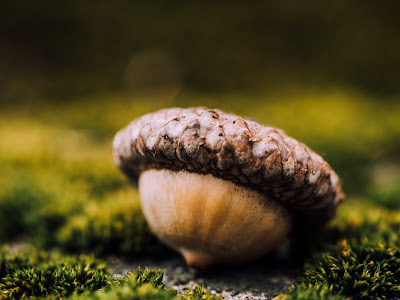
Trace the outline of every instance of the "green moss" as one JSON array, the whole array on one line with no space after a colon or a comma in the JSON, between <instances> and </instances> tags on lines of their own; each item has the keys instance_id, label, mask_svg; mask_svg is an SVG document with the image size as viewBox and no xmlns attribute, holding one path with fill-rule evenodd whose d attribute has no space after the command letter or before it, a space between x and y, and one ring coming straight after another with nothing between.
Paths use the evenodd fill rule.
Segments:
<instances>
[{"instance_id":1,"label":"green moss","mask_svg":"<svg viewBox=\"0 0 400 300\"><path fill-rule=\"evenodd\" d=\"M162 282L163 278L163 273L159 270L152 270L147 268L143 270L139 267L138 268L136 272L137 273L128 272L124 277L120 278L118 282L121 283L135 281L138 285L149 284L154 287L163 289L166 285Z\"/></svg>"},{"instance_id":2,"label":"green moss","mask_svg":"<svg viewBox=\"0 0 400 300\"><path fill-rule=\"evenodd\" d=\"M164 290L155 288L149 284L139 285L135 282L127 282L123 284L116 286L112 286L107 292L99 291L92 293L85 293L81 295L74 294L68 299L81 300L85 299L94 300L105 300L118 299L125 300L138 299L142 300L153 299L168 300L177 299L175 291Z\"/></svg>"},{"instance_id":3,"label":"green moss","mask_svg":"<svg viewBox=\"0 0 400 300\"><path fill-rule=\"evenodd\" d=\"M400 180L400 176L393 178L394 181L381 187L375 187L371 190L369 194L371 198L376 203L388 209L393 210L400 210L400 186L399 184Z\"/></svg>"},{"instance_id":4,"label":"green moss","mask_svg":"<svg viewBox=\"0 0 400 300\"><path fill-rule=\"evenodd\" d=\"M80 204L84 198L83 196L68 190L71 186L69 183L62 185L67 189L66 192L61 193L61 183L53 180L48 180L48 184L40 180L41 175L36 178L33 172L30 177L22 174L19 170L13 175L5 175L10 177L5 188L0 196L0 242L5 242L17 239L26 239L42 247L49 247L54 241L55 235L64 224L71 214L75 213L80 210Z\"/></svg>"},{"instance_id":5,"label":"green moss","mask_svg":"<svg viewBox=\"0 0 400 300\"><path fill-rule=\"evenodd\" d=\"M220 296L214 296L209 293L211 292L206 291L204 287L202 286L197 286L193 289L189 288L184 291L184 293L179 295L179 299L189 300L190 299L200 299L209 300L213 299L218 300L223 298Z\"/></svg>"},{"instance_id":6,"label":"green moss","mask_svg":"<svg viewBox=\"0 0 400 300\"><path fill-rule=\"evenodd\" d=\"M127 186L127 181L119 170L114 165L111 160L101 164L98 162L77 162L72 165L66 166L65 170L65 179L72 182L76 182L81 184L85 184L87 187L88 196L95 199L101 199L109 194L119 190Z\"/></svg>"},{"instance_id":7,"label":"green moss","mask_svg":"<svg viewBox=\"0 0 400 300\"><path fill-rule=\"evenodd\" d=\"M317 151L333 166L343 180L346 193L361 197L346 200L334 222L313 243L313 256L309 258L297 286L288 293L290 297L349 296L355 299L365 297L371 299L398 296L399 277L397 272L400 224L399 168L397 154L400 150L400 134L399 103L387 102L384 108L378 100L344 92L277 97L251 96L243 107L243 98L237 95L223 95L214 98L193 95L189 98L167 99L146 99L142 101L132 101L121 96L87 99L71 104L53 105L44 103L25 113L5 109L0 114L0 244L18 240L27 241L46 251L57 247L68 253L93 253L97 255L161 255L169 252L151 233L142 213L136 189L131 187L112 161L110 147L114 133L136 117L162 107L178 105L182 106L207 105L250 116L263 123L279 127ZM71 293L60 281L52 289L49 283L63 267L63 258L44 253L38 254L34 251L27 255L3 256L0 267L0 278L9 278L3 292L19 286L19 293L40 293L32 287L25 291L20 286L33 279L37 271L41 271L37 284L55 295L59 292ZM71 294L76 298L82 292L89 297L167 297L176 297L149 283L138 284L127 276L122 282L103 285L102 291L90 292L86 287L79 291L78 286ZM186 291L186 296L208 297L198 289ZM76 262L64 271L70 274L82 267ZM103 278L111 275L106 272Z\"/></svg>"},{"instance_id":8,"label":"green moss","mask_svg":"<svg viewBox=\"0 0 400 300\"><path fill-rule=\"evenodd\" d=\"M314 255L307 260L303 273L299 278L299 284L288 291L288 299L306 299L309 294L311 299L318 299L318 293L322 292L339 297L352 297L356 299L386 299L400 296L400 240L398 234L400 227L400 211L387 211L372 201L358 201L349 199L335 222L317 238Z\"/></svg>"},{"instance_id":9,"label":"green moss","mask_svg":"<svg viewBox=\"0 0 400 300\"><path fill-rule=\"evenodd\" d=\"M110 285L101 291L98 291L94 293L86 292L80 295L76 293L68 299L90 299L95 300L118 299L142 299L189 300L220 300L221 296L213 296L200 285L193 289L187 289L182 293L178 293L174 290L166 290L162 281L163 273L159 270L151 270L147 268L143 270L139 268L135 273L129 273L123 277L116 280Z\"/></svg>"},{"instance_id":10,"label":"green moss","mask_svg":"<svg viewBox=\"0 0 400 300\"><path fill-rule=\"evenodd\" d=\"M55 299L63 298L74 299L173 299L179 298L187 300L194 299L221 299L210 295L202 286L194 289L187 289L184 294L178 294L173 290L166 290L163 281L163 273L159 270L144 269L138 268L135 273L129 272L123 277L114 278L106 268L104 263L89 256L64 256L57 252L42 252L32 249L27 253L11 254L3 248L0 252L0 299L10 299L32 297L43 297Z\"/></svg>"},{"instance_id":11,"label":"green moss","mask_svg":"<svg viewBox=\"0 0 400 300\"><path fill-rule=\"evenodd\" d=\"M1 196L0 201L0 241L5 241L20 237L20 235L28 232L27 219L30 214L31 215L35 205L40 205L40 203L49 199L48 194L44 193L25 183L23 183L14 187L5 194Z\"/></svg>"},{"instance_id":12,"label":"green moss","mask_svg":"<svg viewBox=\"0 0 400 300\"><path fill-rule=\"evenodd\" d=\"M26 254L11 255L6 253L2 253L0 264L0 295L7 298L19 298L24 297L53 295L59 297L67 296L73 293L81 293L85 291L95 291L110 284L112 277L103 264L91 257L85 256L67 257L63 257L59 254L52 254L36 253L32 253Z\"/></svg>"},{"instance_id":13,"label":"green moss","mask_svg":"<svg viewBox=\"0 0 400 300\"><path fill-rule=\"evenodd\" d=\"M347 240L342 240L331 249L315 257L311 263L307 264L304 271L304 275L300 279L302 284L314 285L318 283L331 286L333 292L341 295L350 296L360 299L383 299L400 295L400 254L397 248L392 247L386 244L365 243L358 244L354 243L350 244Z\"/></svg>"},{"instance_id":14,"label":"green moss","mask_svg":"<svg viewBox=\"0 0 400 300\"><path fill-rule=\"evenodd\" d=\"M54 174L50 171L35 170L28 176L24 175L22 169L13 167L12 172L7 173L7 169L0 170L4 177L0 178L0 188L4 185L0 192L0 242L6 242L18 239L24 239L42 248L49 248L57 246L69 251L82 252L91 252L101 255L112 253L131 256L146 253L154 255L159 255L169 251L160 243L150 231L141 210L137 192L125 182L125 188L116 190L110 188L108 192L98 190L99 195L96 199L92 194L92 189L97 189L89 182L81 182L82 178L71 181L67 180L58 174ZM122 180L118 177L115 181ZM106 177L103 173L100 177Z\"/></svg>"},{"instance_id":15,"label":"green moss","mask_svg":"<svg viewBox=\"0 0 400 300\"><path fill-rule=\"evenodd\" d=\"M89 202L84 208L84 212L70 219L57 235L56 244L69 251L90 251L99 255L114 254L133 256L146 254L149 255L162 255L170 252L164 245L159 242L151 232L141 210L137 192L131 188L128 187L120 191L112 193L105 197L101 203L93 202Z\"/></svg>"},{"instance_id":16,"label":"green moss","mask_svg":"<svg viewBox=\"0 0 400 300\"><path fill-rule=\"evenodd\" d=\"M333 291L333 287L328 285L317 283L313 285L303 283L296 286L292 286L289 290L289 295L287 296L282 295L278 300L345 300L346 297L339 295Z\"/></svg>"}]
</instances>

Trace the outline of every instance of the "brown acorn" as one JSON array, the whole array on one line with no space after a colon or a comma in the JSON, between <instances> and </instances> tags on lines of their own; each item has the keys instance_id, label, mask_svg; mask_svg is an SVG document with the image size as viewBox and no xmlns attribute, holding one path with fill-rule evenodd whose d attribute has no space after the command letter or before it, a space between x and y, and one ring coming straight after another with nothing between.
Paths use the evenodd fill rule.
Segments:
<instances>
[{"instance_id":1,"label":"brown acorn","mask_svg":"<svg viewBox=\"0 0 400 300\"><path fill-rule=\"evenodd\" d=\"M170 108L142 116L117 133L113 143L113 156L116 163L134 184L138 183L143 212L153 232L165 243L182 253L189 266L203 269L218 263L242 263L256 259L279 247L287 238L294 224L299 221L319 225L329 221L334 215L337 207L344 198L339 177L322 158L307 147L276 128L262 126L256 122L217 110L210 110L203 108Z\"/></svg>"}]
</instances>

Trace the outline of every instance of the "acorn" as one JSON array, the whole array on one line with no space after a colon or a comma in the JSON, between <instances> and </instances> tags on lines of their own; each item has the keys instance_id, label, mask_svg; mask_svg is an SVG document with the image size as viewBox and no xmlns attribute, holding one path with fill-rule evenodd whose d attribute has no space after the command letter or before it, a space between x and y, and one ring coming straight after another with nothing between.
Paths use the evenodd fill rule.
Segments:
<instances>
[{"instance_id":1,"label":"acorn","mask_svg":"<svg viewBox=\"0 0 400 300\"><path fill-rule=\"evenodd\" d=\"M337 206L344 200L341 182L336 174L322 158L303 144L288 136L281 130L261 125L253 121L220 111L201 108L169 108L145 115L135 120L116 134L113 143L113 159L134 185L138 183L142 209L151 229L163 242L182 253L188 266L201 269L205 269L215 264L239 264L255 260L276 249L286 241L294 226L319 227L334 217Z\"/></svg>"}]
</instances>

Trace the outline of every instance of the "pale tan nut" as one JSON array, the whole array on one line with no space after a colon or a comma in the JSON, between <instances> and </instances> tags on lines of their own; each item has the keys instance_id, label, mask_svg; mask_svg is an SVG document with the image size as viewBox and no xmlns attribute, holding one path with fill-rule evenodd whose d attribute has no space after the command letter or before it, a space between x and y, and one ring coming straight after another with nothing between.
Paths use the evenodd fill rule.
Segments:
<instances>
[{"instance_id":1,"label":"pale tan nut","mask_svg":"<svg viewBox=\"0 0 400 300\"><path fill-rule=\"evenodd\" d=\"M166 239L151 219L160 219L160 213L155 211L158 203L175 203L174 209L178 210L177 199L177 186L190 188L198 185L187 174L199 174L210 176L233 187L242 189L242 201L252 201L249 207L256 203L261 203L266 215L271 211L277 212L275 219L270 216L270 228L265 230L265 234L271 235L271 230L279 223L282 228L282 236L286 236L294 219L317 224L324 223L333 217L337 206L344 198L338 176L322 158L304 145L275 128L263 126L253 121L220 111L201 108L171 108L148 114L134 121L116 135L113 144L114 161L135 184L144 173L147 180L140 179L139 187L145 215L156 234L168 244L184 253L196 253L193 265L199 267L218 262L242 261L237 254L228 259L229 251L211 250L215 254L205 253L205 248L213 248L208 243L212 236L198 234L191 236L190 232L199 232L187 229L183 236L192 241L193 250L181 245L182 236L172 242L170 233ZM185 197L186 201L199 205L191 200L198 198L200 202L211 202L197 195L194 187ZM175 190L168 195L167 186L156 170L169 170L165 175ZM285 238L268 241L271 247L264 245L267 252L279 245ZM157 197L146 192L152 185L155 190L160 186L165 187L157 192L164 197ZM181 233L183 227L206 226L196 223L187 224L185 222L178 226ZM204 189L211 190L220 185L208 182ZM224 191L225 198L233 196ZM236 231L224 234L239 235ZM184 185L176 178L184 178ZM226 200L226 206L233 205L230 201ZM194 243L192 238L204 242ZM203 205L208 211L213 208ZM218 253L227 253L224 258ZM225 222L234 222L228 218ZM233 249L239 245L230 245ZM253 254L255 258L262 254ZM247 218L247 213L240 217ZM248 233L241 232L242 237ZM218 199L212 202L219 203ZM152 207L146 211L147 206Z\"/></svg>"}]
</instances>

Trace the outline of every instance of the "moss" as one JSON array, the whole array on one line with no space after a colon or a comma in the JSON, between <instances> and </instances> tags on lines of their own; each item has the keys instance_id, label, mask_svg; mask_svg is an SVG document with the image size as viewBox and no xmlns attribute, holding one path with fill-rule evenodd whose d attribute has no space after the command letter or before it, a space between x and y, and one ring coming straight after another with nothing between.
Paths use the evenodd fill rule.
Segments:
<instances>
[{"instance_id":1,"label":"moss","mask_svg":"<svg viewBox=\"0 0 400 300\"><path fill-rule=\"evenodd\" d=\"M296 286L292 286L289 290L289 295L281 295L273 299L276 300L345 300L346 298L345 296L339 295L333 291L333 287L325 284L316 283L315 285L302 283Z\"/></svg>"},{"instance_id":2,"label":"moss","mask_svg":"<svg viewBox=\"0 0 400 300\"><path fill-rule=\"evenodd\" d=\"M101 255L112 253L131 256L146 253L154 255L169 253L166 247L161 244L150 231L141 211L137 191L126 185L124 189L115 190L111 189L107 193L101 192L101 198L92 198L91 189L78 180L71 182L64 179L57 174L40 170L33 171L29 177L23 174L24 170L14 167L12 172L7 174L7 169L3 171L5 177L0 178L0 187L5 186L0 192L0 243L20 239L25 239L41 248L49 248L57 246L69 251L82 252L91 252ZM4 179L7 175L9 179Z\"/></svg>"},{"instance_id":3,"label":"moss","mask_svg":"<svg viewBox=\"0 0 400 300\"><path fill-rule=\"evenodd\" d=\"M209 293L211 292L206 291L204 287L202 286L197 286L193 289L189 288L184 291L183 293L178 295L179 297L179 299L189 300L190 299L200 299L209 300L214 299L218 300L223 298L220 296L214 296Z\"/></svg>"},{"instance_id":4,"label":"moss","mask_svg":"<svg viewBox=\"0 0 400 300\"><path fill-rule=\"evenodd\" d=\"M24 183L14 187L1 197L0 202L0 241L7 241L20 236L28 231L27 221L27 217L31 214L35 204L37 205L49 198L47 194L37 190L33 187Z\"/></svg>"},{"instance_id":5,"label":"moss","mask_svg":"<svg viewBox=\"0 0 400 300\"><path fill-rule=\"evenodd\" d=\"M5 190L2 195L0 193L0 242L5 242L17 239L28 239L32 242L42 247L47 247L53 243L57 232L65 223L69 216L75 212L80 210L80 204L84 198L77 193L71 193L68 189L72 185L64 184L67 192L61 193L61 183L50 179L46 182L41 182L40 177L36 178L34 172L30 178L18 170L15 175L10 175Z\"/></svg>"},{"instance_id":6,"label":"moss","mask_svg":"<svg viewBox=\"0 0 400 300\"><path fill-rule=\"evenodd\" d=\"M297 286L289 292L288 297L315 297L334 294L339 297L367 298L371 299L398 296L399 277L397 272L400 224L399 166L397 157L400 150L400 106L398 102L388 102L383 106L379 100L345 92L323 93L273 98L265 95L249 97L243 107L243 99L237 95L222 95L214 98L193 95L189 98L137 101L113 96L54 105L43 102L24 113L5 108L0 114L0 244L22 239L48 252L32 251L27 254L1 254L0 278L10 278L8 287L21 285L39 269L44 281L36 281L55 295L58 288L52 290L48 278L55 278L54 271L61 272L65 258L52 252L50 248L57 247L68 253L93 253L97 255L160 255L168 251L151 233L141 212L136 189L130 187L112 162L110 147L114 133L134 118L162 107L178 105L184 106L207 105L250 116L263 123L283 128L289 134L304 142L328 160L344 181L345 192L360 197L346 200L334 222L317 237ZM126 297L175 297L176 293L166 294L164 290L154 287L149 283L138 284L130 282L105 284L101 291L91 292L84 288L83 295L106 298ZM68 270L69 274L80 269L76 260ZM13 278L12 274L18 270L26 270ZM103 280L111 275L104 270ZM71 295L81 297L77 289ZM194 294L196 290L187 290L186 294ZM59 290L68 289L59 284ZM383 162L384 168L376 166Z\"/></svg>"},{"instance_id":7,"label":"moss","mask_svg":"<svg viewBox=\"0 0 400 300\"><path fill-rule=\"evenodd\" d=\"M117 286L112 286L107 292L99 291L92 293L85 293L81 295L73 294L69 299L84 300L82 299L98 300L119 299L123 300L127 299L142 299L140 300L152 299L169 300L176 299L176 292L159 289L154 287L149 284L139 285L135 282L125 282L124 284Z\"/></svg>"},{"instance_id":8,"label":"moss","mask_svg":"<svg viewBox=\"0 0 400 300\"><path fill-rule=\"evenodd\" d=\"M173 290L166 290L162 281L163 273L159 270L151 270L147 268L143 270L139 267L136 273L129 273L123 277L117 279L114 283L103 290L92 293L87 293L80 295L73 295L70 299L91 299L95 300L110 299L147 299L192 300L218 300L222 298L219 296L213 296L200 285L193 289L187 289L182 293L178 293Z\"/></svg>"},{"instance_id":9,"label":"moss","mask_svg":"<svg viewBox=\"0 0 400 300\"><path fill-rule=\"evenodd\" d=\"M400 287L399 283L400 275L400 254L397 248L381 243L362 243L357 245L357 243L350 243L346 240L342 240L331 249L314 257L313 261L305 266L304 274L300 280L302 284L313 285L319 283L331 286L332 291L340 295L351 296L358 299L383 299L400 295Z\"/></svg>"},{"instance_id":10,"label":"moss","mask_svg":"<svg viewBox=\"0 0 400 300\"><path fill-rule=\"evenodd\" d=\"M400 176L396 176L398 177L393 178L393 182L386 184L382 186L372 188L369 195L373 202L381 206L391 210L400 210L400 185L398 184L400 181Z\"/></svg>"},{"instance_id":11,"label":"moss","mask_svg":"<svg viewBox=\"0 0 400 300\"><path fill-rule=\"evenodd\" d=\"M11 254L3 248L0 252L0 299L10 299L32 297L43 297L55 299L63 298L74 299L175 299L220 299L213 296L202 287L186 290L184 294L178 294L173 290L166 290L163 281L163 273L159 270L144 269L138 268L135 273L129 271L125 276L114 278L106 268L104 263L89 256L74 256L66 257L57 252L43 252L32 250L26 253Z\"/></svg>"},{"instance_id":12,"label":"moss","mask_svg":"<svg viewBox=\"0 0 400 300\"><path fill-rule=\"evenodd\" d=\"M105 197L101 203L93 202L89 202L84 208L84 212L70 219L64 227L59 231L55 243L64 249L71 251L90 251L100 255L111 254L109 253L130 256L145 255L155 255L159 256L170 252L167 248L160 243L151 232L142 213L136 191L129 187L117 192L112 193Z\"/></svg>"},{"instance_id":13,"label":"moss","mask_svg":"<svg viewBox=\"0 0 400 300\"><path fill-rule=\"evenodd\" d=\"M307 294L312 299L318 299L318 293L325 293L339 297L351 297L355 299L386 299L400 296L400 240L398 234L400 227L400 211L387 211L372 201L359 201L349 199L348 203L344 205L343 209L335 222L317 238L314 253L305 264L303 273L299 278L299 284L288 291L288 299L307 299Z\"/></svg>"},{"instance_id":14,"label":"moss","mask_svg":"<svg viewBox=\"0 0 400 300\"><path fill-rule=\"evenodd\" d=\"M91 257L86 256L64 257L57 253L49 254L32 252L28 254L21 254L13 255L6 253L2 253L0 264L0 295L7 298L19 298L24 297L53 295L59 297L67 296L73 293L81 293L85 291L94 291L110 284L112 277L110 273L105 267L105 265Z\"/></svg>"}]
</instances>

